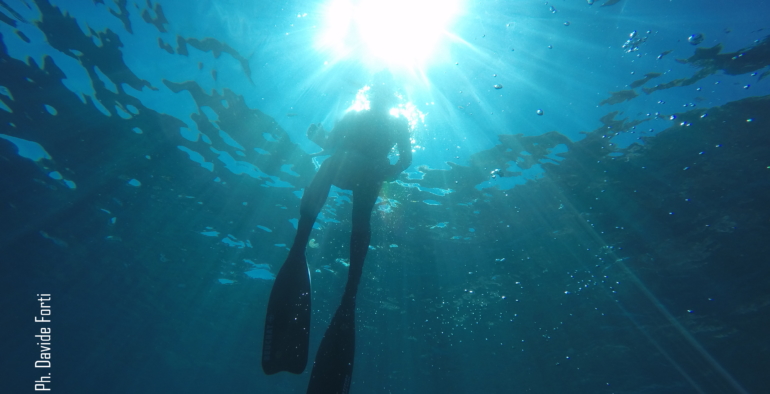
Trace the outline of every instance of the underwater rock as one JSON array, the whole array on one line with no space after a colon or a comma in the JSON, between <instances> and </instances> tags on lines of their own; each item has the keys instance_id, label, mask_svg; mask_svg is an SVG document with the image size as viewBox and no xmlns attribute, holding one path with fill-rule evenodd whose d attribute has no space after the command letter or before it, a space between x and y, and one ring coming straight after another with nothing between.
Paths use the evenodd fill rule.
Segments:
<instances>
[{"instance_id":1,"label":"underwater rock","mask_svg":"<svg viewBox=\"0 0 770 394\"><path fill-rule=\"evenodd\" d=\"M633 82L629 85L632 89L643 85L650 80L654 78L656 78L662 75L661 73L653 72L649 73L647 73L644 78L637 80Z\"/></svg>"},{"instance_id":2,"label":"underwater rock","mask_svg":"<svg viewBox=\"0 0 770 394\"><path fill-rule=\"evenodd\" d=\"M633 99L639 95L633 90L621 90L623 91L611 92L610 91L611 97L604 100L599 103L600 106L607 104L611 105L621 103Z\"/></svg>"}]
</instances>

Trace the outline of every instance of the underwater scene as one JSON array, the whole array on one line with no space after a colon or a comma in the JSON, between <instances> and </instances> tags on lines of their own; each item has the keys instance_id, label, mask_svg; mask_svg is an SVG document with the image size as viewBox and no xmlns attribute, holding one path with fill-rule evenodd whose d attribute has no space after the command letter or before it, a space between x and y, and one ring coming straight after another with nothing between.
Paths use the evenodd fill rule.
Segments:
<instances>
[{"instance_id":1,"label":"underwater scene","mask_svg":"<svg viewBox=\"0 0 770 394\"><path fill-rule=\"evenodd\" d=\"M607 393L768 393L770 377L770 1L628 0L254 0L0 0L0 277L2 321L0 392L132 393ZM294 369L269 363L295 351ZM298 330L296 335L272 324L275 315ZM384 125L399 125L403 138L395 140ZM326 339L344 331L344 345Z\"/></svg>"}]
</instances>

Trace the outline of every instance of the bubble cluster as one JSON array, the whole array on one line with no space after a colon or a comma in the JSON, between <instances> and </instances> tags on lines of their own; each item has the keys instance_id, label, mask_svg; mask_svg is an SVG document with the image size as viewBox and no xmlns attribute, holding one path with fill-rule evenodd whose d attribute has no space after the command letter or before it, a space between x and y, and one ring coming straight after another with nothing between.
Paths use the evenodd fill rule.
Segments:
<instances>
[{"instance_id":1,"label":"bubble cluster","mask_svg":"<svg viewBox=\"0 0 770 394\"><path fill-rule=\"evenodd\" d=\"M626 41L622 46L622 49L627 53L635 52L639 50L639 46L643 43L647 41L647 37L652 31L647 31L645 36L640 36L636 30L634 30L629 34L629 38Z\"/></svg>"}]
</instances>

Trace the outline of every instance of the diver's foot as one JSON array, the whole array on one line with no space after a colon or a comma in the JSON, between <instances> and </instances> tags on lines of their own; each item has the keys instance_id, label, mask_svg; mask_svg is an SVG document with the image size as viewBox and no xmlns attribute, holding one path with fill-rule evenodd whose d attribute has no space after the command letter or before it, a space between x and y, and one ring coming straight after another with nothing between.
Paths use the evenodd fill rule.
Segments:
<instances>
[{"instance_id":1,"label":"diver's foot","mask_svg":"<svg viewBox=\"0 0 770 394\"><path fill-rule=\"evenodd\" d=\"M310 279L304 253L295 252L290 254L277 276L271 292L268 304L265 326L262 357L262 366L265 374L273 374L282 371L286 371L298 374L303 372L307 363L308 354L311 311L310 286Z\"/></svg>"},{"instance_id":2,"label":"diver's foot","mask_svg":"<svg viewBox=\"0 0 770 394\"><path fill-rule=\"evenodd\" d=\"M342 303L338 308L323 338L314 362L307 394L347 394L350 387L354 363L355 347L355 306L354 297L343 297Z\"/></svg>"}]
</instances>

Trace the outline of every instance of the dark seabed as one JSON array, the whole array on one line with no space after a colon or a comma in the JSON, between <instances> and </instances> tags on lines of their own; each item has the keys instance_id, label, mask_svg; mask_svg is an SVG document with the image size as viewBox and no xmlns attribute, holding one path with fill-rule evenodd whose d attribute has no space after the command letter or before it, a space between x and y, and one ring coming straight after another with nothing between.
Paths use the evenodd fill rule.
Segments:
<instances>
[{"instance_id":1,"label":"dark seabed","mask_svg":"<svg viewBox=\"0 0 770 394\"><path fill-rule=\"evenodd\" d=\"M397 181L385 184L372 216L373 236L357 301L357 349L351 393L767 393L770 386L770 76L770 2L627 1L529 1L465 3L434 62L417 68L389 66L404 85L404 97L424 116L413 129L415 162ZM308 124L321 121L329 130L381 64L341 57L312 43L323 26L323 2L270 3L97 0L90 2L0 0L0 275L2 323L1 393L33 392L35 380L50 373L51 393L304 393L310 373L265 376L260 367L265 310L271 287L294 236L302 192L317 170L316 146L304 135ZM351 193L334 188L318 221L307 255L314 286L310 360L339 302L347 272ZM38 294L50 294L50 323L35 323L41 312ZM41 346L40 327L51 328L49 346ZM50 368L35 368L43 353L50 354Z\"/></svg>"}]
</instances>

